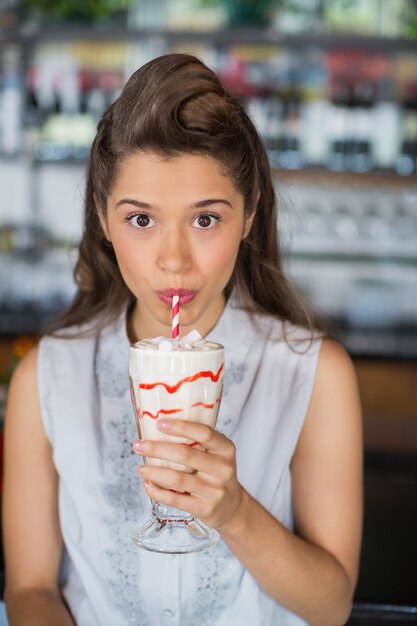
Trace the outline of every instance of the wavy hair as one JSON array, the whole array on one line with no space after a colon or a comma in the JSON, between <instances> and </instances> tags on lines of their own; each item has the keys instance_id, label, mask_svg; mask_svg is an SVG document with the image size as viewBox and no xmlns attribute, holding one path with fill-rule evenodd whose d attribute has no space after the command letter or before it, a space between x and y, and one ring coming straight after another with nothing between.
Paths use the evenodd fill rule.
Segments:
<instances>
[{"instance_id":1,"label":"wavy hair","mask_svg":"<svg viewBox=\"0 0 417 626\"><path fill-rule=\"evenodd\" d=\"M269 163L262 140L240 101L225 90L216 74L197 58L187 54L167 54L151 61L132 74L119 97L107 110L98 124L97 133L92 145L87 175L83 232L74 274L78 289L72 304L56 325L61 328L93 321L100 328L119 315L123 309L133 304L134 298L122 279L113 249L106 239L100 223L96 201L105 216L108 196L124 160L137 151L151 151L167 157L189 154L204 155L214 158L231 178L236 188L243 195L246 217L255 214L249 235L241 242L234 271L226 289L227 297L236 286L240 301L248 311L269 314L313 330L313 317L303 299L284 274L278 240L276 200Z\"/></svg>"}]
</instances>

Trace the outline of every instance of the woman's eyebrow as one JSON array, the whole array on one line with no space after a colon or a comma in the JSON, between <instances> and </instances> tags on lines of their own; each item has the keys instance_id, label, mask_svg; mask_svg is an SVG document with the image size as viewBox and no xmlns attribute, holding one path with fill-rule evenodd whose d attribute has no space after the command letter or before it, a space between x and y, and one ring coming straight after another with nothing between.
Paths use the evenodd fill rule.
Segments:
<instances>
[{"instance_id":1,"label":"woman's eyebrow","mask_svg":"<svg viewBox=\"0 0 417 626\"><path fill-rule=\"evenodd\" d=\"M153 207L149 204L139 200L127 198L125 198L120 200L116 203L115 208L117 208L122 205L125 204L131 204L137 207L138 208L147 209L156 208L158 207Z\"/></svg>"},{"instance_id":2,"label":"woman's eyebrow","mask_svg":"<svg viewBox=\"0 0 417 626\"><path fill-rule=\"evenodd\" d=\"M211 198L199 201L190 205L190 209L201 208L205 208L215 204L223 204L233 209L232 205L228 200L221 198ZM135 199L128 198L124 198L116 202L115 209L124 204L130 204L138 208L150 210L150 209L157 210L158 207L142 201Z\"/></svg>"},{"instance_id":3,"label":"woman's eyebrow","mask_svg":"<svg viewBox=\"0 0 417 626\"><path fill-rule=\"evenodd\" d=\"M230 208L233 209L233 207L231 203L227 200L223 198L209 198L211 199L207 199L199 201L190 205L190 208L204 208L214 204L220 204L218 203L224 204Z\"/></svg>"}]
</instances>

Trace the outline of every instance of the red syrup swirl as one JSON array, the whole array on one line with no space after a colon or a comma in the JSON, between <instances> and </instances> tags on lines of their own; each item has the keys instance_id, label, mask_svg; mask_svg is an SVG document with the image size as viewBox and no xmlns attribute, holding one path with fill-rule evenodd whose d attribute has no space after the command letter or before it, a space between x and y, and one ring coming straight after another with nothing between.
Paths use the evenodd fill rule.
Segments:
<instances>
[{"instance_id":1,"label":"red syrup swirl","mask_svg":"<svg viewBox=\"0 0 417 626\"><path fill-rule=\"evenodd\" d=\"M142 411L138 408L138 414L139 418L143 418L146 415L153 419L157 419L162 414L168 415L178 413L184 410L180 408L172 409L165 409L161 408L156 414L152 414L152 413L146 410ZM201 402L197 402L191 405L191 408L199 406L202 406L203 408L212 409L220 402L220 397L212 404L208 404Z\"/></svg>"},{"instance_id":2,"label":"red syrup swirl","mask_svg":"<svg viewBox=\"0 0 417 626\"><path fill-rule=\"evenodd\" d=\"M192 407L201 406L205 408L212 409L219 401L219 399L217 399L214 404L206 404L202 402L197 402L193 404L192 403Z\"/></svg>"},{"instance_id":3,"label":"red syrup swirl","mask_svg":"<svg viewBox=\"0 0 417 626\"><path fill-rule=\"evenodd\" d=\"M194 375L181 380L176 385L170 386L163 382L149 383L142 383L138 385L139 389L147 390L151 390L159 385L165 387L167 391L171 394L175 393L182 385L188 382L193 382L201 378L210 378L213 382L217 382L224 367L224 363L222 363L216 375L210 371L201 371ZM184 411L181 409L160 409L155 415L148 411L140 411L139 408L138 413L140 418L142 418L146 415L153 419L157 419L162 414L173 414ZM209 404L201 402L197 402L191 405L193 407L202 406L203 408L212 409L220 402L221 396L219 396L213 404ZM198 441L183 444L190 447L194 447L200 445ZM175 490L169 490L177 493ZM189 495L186 491L185 494Z\"/></svg>"},{"instance_id":4,"label":"red syrup swirl","mask_svg":"<svg viewBox=\"0 0 417 626\"><path fill-rule=\"evenodd\" d=\"M155 415L150 412L145 410L141 412L139 409L139 417L143 417L146 415L153 419L157 419L161 414L165 414L166 415L178 413L183 411L183 409L160 409Z\"/></svg>"},{"instance_id":5,"label":"red syrup swirl","mask_svg":"<svg viewBox=\"0 0 417 626\"><path fill-rule=\"evenodd\" d=\"M151 390L158 386L164 386L168 393L172 394L178 391L179 388L184 384L189 382L193 382L201 378L210 378L213 382L217 382L224 367L224 363L222 363L216 375L210 371L202 371L197 373L192 376L185 378L181 380L175 385L171 386L163 382L147 383L143 383L139 384L139 389L147 390Z\"/></svg>"}]
</instances>

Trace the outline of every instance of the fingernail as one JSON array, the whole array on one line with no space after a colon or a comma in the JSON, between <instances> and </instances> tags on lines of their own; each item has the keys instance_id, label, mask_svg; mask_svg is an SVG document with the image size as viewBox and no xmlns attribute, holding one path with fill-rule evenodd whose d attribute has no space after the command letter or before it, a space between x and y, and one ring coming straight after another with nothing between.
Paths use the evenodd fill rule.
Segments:
<instances>
[{"instance_id":1,"label":"fingernail","mask_svg":"<svg viewBox=\"0 0 417 626\"><path fill-rule=\"evenodd\" d=\"M142 483L145 489L148 487L149 483L149 481L147 480L143 480Z\"/></svg>"},{"instance_id":2,"label":"fingernail","mask_svg":"<svg viewBox=\"0 0 417 626\"><path fill-rule=\"evenodd\" d=\"M143 473L143 467L144 466L140 465L136 468L137 473L140 475Z\"/></svg>"},{"instance_id":3,"label":"fingernail","mask_svg":"<svg viewBox=\"0 0 417 626\"><path fill-rule=\"evenodd\" d=\"M138 441L134 442L132 447L135 452L139 452L143 449L143 445L142 441Z\"/></svg>"},{"instance_id":4,"label":"fingernail","mask_svg":"<svg viewBox=\"0 0 417 626\"><path fill-rule=\"evenodd\" d=\"M167 430L171 428L171 423L169 419L163 418L159 418L156 423L158 428L163 430Z\"/></svg>"}]
</instances>

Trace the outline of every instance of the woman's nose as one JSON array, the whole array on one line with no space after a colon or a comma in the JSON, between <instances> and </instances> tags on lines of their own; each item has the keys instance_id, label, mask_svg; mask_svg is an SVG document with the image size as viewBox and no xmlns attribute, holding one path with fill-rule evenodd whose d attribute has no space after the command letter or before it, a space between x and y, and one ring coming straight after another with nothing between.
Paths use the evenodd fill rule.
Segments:
<instances>
[{"instance_id":1,"label":"woman's nose","mask_svg":"<svg viewBox=\"0 0 417 626\"><path fill-rule=\"evenodd\" d=\"M172 273L182 273L190 269L192 264L191 253L185 233L179 228L169 228L161 235L158 263L158 267L164 271Z\"/></svg>"}]
</instances>

